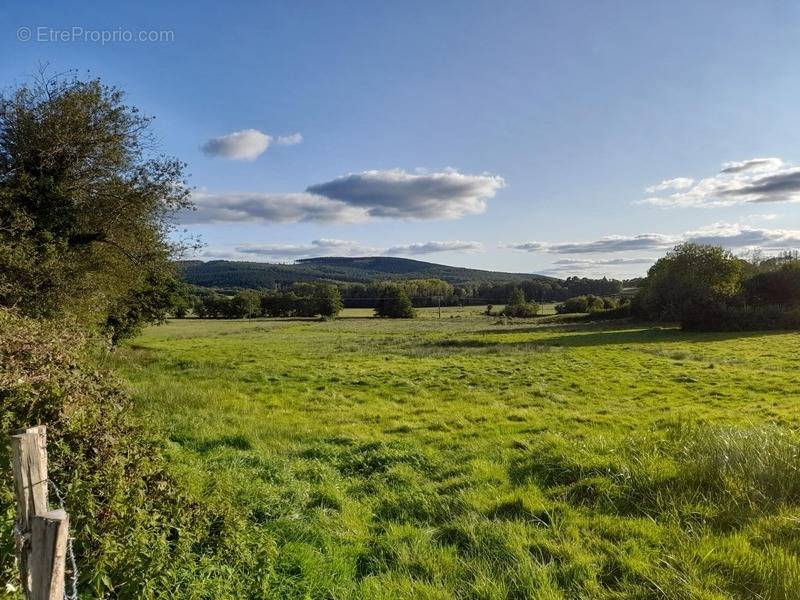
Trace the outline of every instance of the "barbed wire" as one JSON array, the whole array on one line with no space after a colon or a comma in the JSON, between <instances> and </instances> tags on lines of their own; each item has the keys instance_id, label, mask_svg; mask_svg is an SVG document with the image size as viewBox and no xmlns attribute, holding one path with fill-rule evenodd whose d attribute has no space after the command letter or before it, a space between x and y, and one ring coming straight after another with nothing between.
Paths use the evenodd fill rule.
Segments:
<instances>
[{"instance_id":1,"label":"barbed wire","mask_svg":"<svg viewBox=\"0 0 800 600\"><path fill-rule=\"evenodd\" d=\"M68 539L67 552L67 557L70 562L71 572L71 592L67 593L65 584L64 597L65 600L78 600L78 592L77 588L79 575L74 552L73 543L74 539L71 535ZM58 500L61 509L65 509L65 501L64 496L61 491L53 480L48 478L48 483L54 492Z\"/></svg>"}]
</instances>

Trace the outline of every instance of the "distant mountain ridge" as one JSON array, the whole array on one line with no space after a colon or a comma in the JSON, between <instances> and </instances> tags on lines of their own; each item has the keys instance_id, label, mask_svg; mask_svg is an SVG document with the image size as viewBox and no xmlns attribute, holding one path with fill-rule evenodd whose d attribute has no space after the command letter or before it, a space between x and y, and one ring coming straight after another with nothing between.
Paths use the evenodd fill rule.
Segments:
<instances>
[{"instance_id":1,"label":"distant mountain ridge","mask_svg":"<svg viewBox=\"0 0 800 600\"><path fill-rule=\"evenodd\" d=\"M295 264L279 264L256 262L217 260L213 261L182 261L178 263L186 281L191 284L207 287L257 288L271 288L277 285L288 285L296 282L325 281L341 283L361 283L378 280L436 278L457 285L469 282L494 283L518 282L535 280L542 281L557 281L557 279L536 274L501 272L450 266L411 259L381 256L377 257L323 257L298 260Z\"/></svg>"}]
</instances>

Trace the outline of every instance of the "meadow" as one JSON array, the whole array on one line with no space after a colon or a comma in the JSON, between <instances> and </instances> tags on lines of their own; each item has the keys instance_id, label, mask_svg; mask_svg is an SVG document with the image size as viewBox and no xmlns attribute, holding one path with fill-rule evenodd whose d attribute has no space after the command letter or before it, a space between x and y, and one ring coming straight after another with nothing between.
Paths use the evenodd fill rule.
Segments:
<instances>
[{"instance_id":1,"label":"meadow","mask_svg":"<svg viewBox=\"0 0 800 600\"><path fill-rule=\"evenodd\" d=\"M471 309L425 309L416 320L378 320L367 311L347 311L337 320L174 321L150 329L108 359L130 387L140 412L162 435L170 468L189 498L235 514L244 525L248 551L260 553L259 566L232 587L192 581L192 597L270 598L481 598L699 598L797 598L800 594L800 377L799 333L702 334L638 324L504 322Z\"/></svg>"}]
</instances>

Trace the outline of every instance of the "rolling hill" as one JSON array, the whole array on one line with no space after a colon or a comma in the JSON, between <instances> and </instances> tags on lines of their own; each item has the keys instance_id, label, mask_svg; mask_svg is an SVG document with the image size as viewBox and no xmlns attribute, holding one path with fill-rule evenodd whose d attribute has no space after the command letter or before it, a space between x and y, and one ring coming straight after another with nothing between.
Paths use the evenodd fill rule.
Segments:
<instances>
[{"instance_id":1,"label":"rolling hill","mask_svg":"<svg viewBox=\"0 0 800 600\"><path fill-rule=\"evenodd\" d=\"M377 280L437 278L458 286L467 282L503 283L535 280L546 281L556 281L556 279L534 274L499 272L450 266L404 258L388 257L322 257L299 260L294 264L279 264L222 260L212 261L182 261L179 265L187 282L197 286L213 287L264 288L306 281L326 281L346 283L367 282Z\"/></svg>"}]
</instances>

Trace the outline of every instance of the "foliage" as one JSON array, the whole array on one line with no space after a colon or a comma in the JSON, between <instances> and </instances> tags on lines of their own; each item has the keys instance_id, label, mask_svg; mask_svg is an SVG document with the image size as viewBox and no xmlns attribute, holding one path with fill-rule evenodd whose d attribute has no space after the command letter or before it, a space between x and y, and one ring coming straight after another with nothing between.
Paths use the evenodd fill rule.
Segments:
<instances>
[{"instance_id":1,"label":"foliage","mask_svg":"<svg viewBox=\"0 0 800 600\"><path fill-rule=\"evenodd\" d=\"M584 295L570 298L561 303L556 305L555 310L557 314L585 313L606 312L616 309L628 304L627 298L603 297L591 295Z\"/></svg>"},{"instance_id":2,"label":"foliage","mask_svg":"<svg viewBox=\"0 0 800 600\"><path fill-rule=\"evenodd\" d=\"M260 315L261 309L261 297L257 292L250 290L245 290L236 294L229 302L229 314L230 318L252 318Z\"/></svg>"},{"instance_id":3,"label":"foliage","mask_svg":"<svg viewBox=\"0 0 800 600\"><path fill-rule=\"evenodd\" d=\"M402 286L396 285L390 285L385 287L380 298L377 303L374 310L376 316L380 317L397 318L412 318L416 316L416 312L406 291Z\"/></svg>"},{"instance_id":4,"label":"foliage","mask_svg":"<svg viewBox=\"0 0 800 600\"><path fill-rule=\"evenodd\" d=\"M346 307L374 308L375 300L380 297L380 289L389 283L406 285L408 294L416 306L505 303L512 289L519 286L530 299L555 301L582 294L610 295L620 293L623 284L617 280L570 277L565 280L536 275L487 271L454 267L414 260L389 257L339 258L332 257L303 260L291 265L230 261L183 261L178 264L187 282L193 285L212 288L287 289L297 284L319 282L336 284L340 289Z\"/></svg>"},{"instance_id":5,"label":"foliage","mask_svg":"<svg viewBox=\"0 0 800 600\"><path fill-rule=\"evenodd\" d=\"M686 243L677 246L650 268L647 278L640 289L639 307L648 317L660 319L682 321L698 310L729 301L740 293L743 268L742 261L721 247Z\"/></svg>"},{"instance_id":6,"label":"foliage","mask_svg":"<svg viewBox=\"0 0 800 600\"><path fill-rule=\"evenodd\" d=\"M170 460L184 488L211 505L238 510L263 545L275 553L271 568L244 573L243 582L264 582L266 597L301 598L670 598L791 599L800 585L800 549L796 517L800 508L800 422L795 399L797 334L692 333L672 328L613 327L597 324L489 326L480 309L444 311L459 317L438 319L436 309L422 308L416 320L342 319L332 322L263 321L258 324L188 320L152 329L113 357L134 388L138 407L164 426Z\"/></svg>"},{"instance_id":7,"label":"foliage","mask_svg":"<svg viewBox=\"0 0 800 600\"><path fill-rule=\"evenodd\" d=\"M800 260L782 263L776 270L762 271L744 281L744 287L746 302L752 305L773 305L785 307L797 306L800 302Z\"/></svg>"},{"instance_id":8,"label":"foliage","mask_svg":"<svg viewBox=\"0 0 800 600\"><path fill-rule=\"evenodd\" d=\"M210 584L239 591L243 597L258 594L260 590L242 583L242 573L269 565L270 548L252 544L235 513L216 512L193 501L180 492L163 459L161 443L149 434L132 414L130 399L109 372L96 368L92 341L79 331L62 323L32 320L0 308L0 430L5 431L41 423L47 424L49 474L64 494L79 568L82 597L147 598L189 597ZM11 533L13 522L13 487L7 445L0 447L0 580L13 583L17 579ZM225 571L215 568L214 562L227 564Z\"/></svg>"},{"instance_id":9,"label":"foliage","mask_svg":"<svg viewBox=\"0 0 800 600\"><path fill-rule=\"evenodd\" d=\"M104 325L112 344L116 346L121 340L133 338L141 332L145 324L163 323L169 314L185 312L188 307L188 290L186 284L178 280L170 270L156 270L146 274L138 285L128 290L125 296L110 307Z\"/></svg>"},{"instance_id":10,"label":"foliage","mask_svg":"<svg viewBox=\"0 0 800 600\"><path fill-rule=\"evenodd\" d=\"M334 318L340 313L343 308L342 298L338 288L330 284L318 284L315 288L313 295L314 311L324 318Z\"/></svg>"},{"instance_id":11,"label":"foliage","mask_svg":"<svg viewBox=\"0 0 800 600\"><path fill-rule=\"evenodd\" d=\"M510 295L507 303L502 311L502 315L511 317L528 318L535 317L539 312L540 307L536 303L527 303L523 290L519 288L514 288Z\"/></svg>"},{"instance_id":12,"label":"foliage","mask_svg":"<svg viewBox=\"0 0 800 600\"><path fill-rule=\"evenodd\" d=\"M173 267L168 260L174 248L168 240L172 214L190 205L181 162L152 155L153 140L148 133L149 120L134 107L124 104L124 93L97 80L82 80L65 76L48 77L43 74L35 81L0 97L0 292L0 306L11 306L31 316L54 316L67 313L78 317L84 324L101 325L108 316L126 332L136 327L132 319L161 313L158 307L150 309L141 304L149 297L160 303L164 295L150 293L154 281L168 281ZM133 295L138 307L128 312L119 307Z\"/></svg>"},{"instance_id":13,"label":"foliage","mask_svg":"<svg viewBox=\"0 0 800 600\"><path fill-rule=\"evenodd\" d=\"M688 330L733 331L800 328L800 261L792 255L763 260L757 256L750 262L732 256L720 247L684 244L677 247L652 267L633 302L632 309L637 315L649 318L679 321Z\"/></svg>"}]
</instances>

